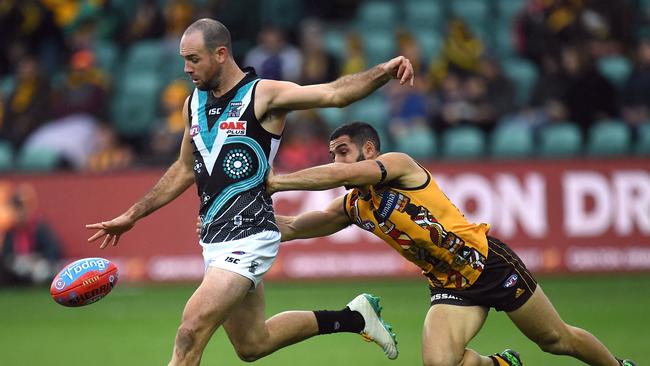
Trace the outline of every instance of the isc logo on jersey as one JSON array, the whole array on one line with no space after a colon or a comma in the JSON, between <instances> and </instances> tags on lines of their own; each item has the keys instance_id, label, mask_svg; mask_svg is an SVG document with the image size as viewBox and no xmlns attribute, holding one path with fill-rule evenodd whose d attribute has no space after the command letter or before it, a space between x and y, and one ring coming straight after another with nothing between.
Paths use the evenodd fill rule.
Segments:
<instances>
[{"instance_id":1,"label":"isc logo on jersey","mask_svg":"<svg viewBox=\"0 0 650 366\"><path fill-rule=\"evenodd\" d=\"M224 121L219 124L219 128L223 131L228 135L234 135L241 136L246 135L247 123L246 121Z\"/></svg>"}]
</instances>

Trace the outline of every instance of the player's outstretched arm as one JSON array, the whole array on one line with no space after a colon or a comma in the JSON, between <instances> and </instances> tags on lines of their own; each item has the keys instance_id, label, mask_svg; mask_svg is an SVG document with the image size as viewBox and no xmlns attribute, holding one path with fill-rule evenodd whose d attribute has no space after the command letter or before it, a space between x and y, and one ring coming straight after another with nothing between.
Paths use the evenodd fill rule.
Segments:
<instances>
[{"instance_id":1,"label":"player's outstretched arm","mask_svg":"<svg viewBox=\"0 0 650 366\"><path fill-rule=\"evenodd\" d=\"M367 96L390 80L395 79L399 80L401 84L407 84L413 87L414 73L410 60L403 56L399 56L365 71L344 76L330 83L304 86L300 86L295 83L269 80L262 80L258 86L258 97L264 110L292 110L331 107L343 107Z\"/></svg>"},{"instance_id":2,"label":"player's outstretched arm","mask_svg":"<svg viewBox=\"0 0 650 366\"><path fill-rule=\"evenodd\" d=\"M148 215L173 200L186 190L194 181L194 175L192 169L192 151L190 143L189 129L186 122L186 126L181 146L181 151L178 159L170 167L161 178L148 193L121 215L111 220L86 225L86 228L98 231L87 240L90 242L103 238L100 248L102 249L109 245L116 246L122 234L131 229L138 220ZM187 106L188 100L186 100L183 110L183 116L187 121Z\"/></svg>"},{"instance_id":3,"label":"player's outstretched arm","mask_svg":"<svg viewBox=\"0 0 650 366\"><path fill-rule=\"evenodd\" d=\"M413 159L402 153L386 153L377 158L354 163L333 163L309 168L291 173L279 175L269 174L266 183L269 194L281 191L298 190L324 190L342 186L346 187L375 185L384 182L407 179L412 175L425 174ZM381 166L385 167L383 172Z\"/></svg>"},{"instance_id":4,"label":"player's outstretched arm","mask_svg":"<svg viewBox=\"0 0 650 366\"><path fill-rule=\"evenodd\" d=\"M335 199L324 211L311 211L295 216L290 216L276 215L276 221L280 229L282 242L297 239L303 239L328 236L343 229L351 224L349 218L343 209L343 202L344 196Z\"/></svg>"}]
</instances>

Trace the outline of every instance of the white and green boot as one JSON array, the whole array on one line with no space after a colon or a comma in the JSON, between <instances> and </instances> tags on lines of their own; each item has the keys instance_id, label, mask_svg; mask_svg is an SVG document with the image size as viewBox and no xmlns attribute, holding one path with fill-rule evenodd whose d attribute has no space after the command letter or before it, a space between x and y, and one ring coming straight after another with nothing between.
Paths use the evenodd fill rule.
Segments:
<instances>
[{"instance_id":1,"label":"white and green boot","mask_svg":"<svg viewBox=\"0 0 650 366\"><path fill-rule=\"evenodd\" d=\"M358 296L347 304L351 311L356 311L361 314L365 322L365 327L360 333L365 341L370 342L374 342L380 346L388 358L392 360L396 359L398 355L396 336L393 332L391 326L384 322L381 316L381 306L379 305L380 299L372 295L364 293Z\"/></svg>"}]
</instances>

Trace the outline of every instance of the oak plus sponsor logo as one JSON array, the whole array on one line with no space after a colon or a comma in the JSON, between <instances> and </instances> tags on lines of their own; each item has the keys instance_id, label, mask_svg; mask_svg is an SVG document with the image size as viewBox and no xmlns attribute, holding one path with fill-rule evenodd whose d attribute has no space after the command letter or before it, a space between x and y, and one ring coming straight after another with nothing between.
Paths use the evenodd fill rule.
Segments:
<instances>
[{"instance_id":1,"label":"oak plus sponsor logo","mask_svg":"<svg viewBox=\"0 0 650 366\"><path fill-rule=\"evenodd\" d=\"M247 127L247 121L224 121L219 123L219 129L224 132L228 135L238 136L242 136L246 135Z\"/></svg>"}]
</instances>

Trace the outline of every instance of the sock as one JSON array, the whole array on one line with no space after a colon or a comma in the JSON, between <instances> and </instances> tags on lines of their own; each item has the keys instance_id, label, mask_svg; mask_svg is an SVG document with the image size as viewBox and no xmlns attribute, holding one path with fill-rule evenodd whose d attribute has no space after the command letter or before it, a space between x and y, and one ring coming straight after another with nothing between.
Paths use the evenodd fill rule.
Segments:
<instances>
[{"instance_id":1,"label":"sock","mask_svg":"<svg viewBox=\"0 0 650 366\"><path fill-rule=\"evenodd\" d=\"M502 358L501 356L497 355L492 355L488 357L493 361L494 366L509 366L509 363Z\"/></svg>"},{"instance_id":2,"label":"sock","mask_svg":"<svg viewBox=\"0 0 650 366\"><path fill-rule=\"evenodd\" d=\"M324 310L314 311L318 325L319 330L319 334L327 334L343 332L360 333L365 326L365 322L362 316L356 311L351 311L347 306L345 308L339 311L332 311Z\"/></svg>"}]
</instances>

